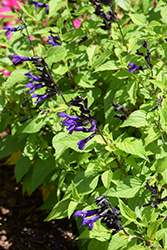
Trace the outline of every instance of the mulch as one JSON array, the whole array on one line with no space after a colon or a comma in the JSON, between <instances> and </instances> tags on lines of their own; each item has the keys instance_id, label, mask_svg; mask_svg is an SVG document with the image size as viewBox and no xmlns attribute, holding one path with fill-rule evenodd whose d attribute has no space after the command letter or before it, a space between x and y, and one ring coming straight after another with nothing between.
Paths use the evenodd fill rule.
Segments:
<instances>
[{"instance_id":1,"label":"mulch","mask_svg":"<svg viewBox=\"0 0 167 250\"><path fill-rule=\"evenodd\" d=\"M29 197L26 193L23 197L22 192L22 184L21 182L17 184L15 179L14 172L14 166L4 165L0 167L0 223L3 225L0 225L0 249L21 250L31 249L32 250L78 250L77 243L75 239L78 233L74 219L72 222L67 219L48 221L50 222L43 222L49 213L49 211L42 211L38 208L43 204L41 191L38 189Z\"/></svg>"}]
</instances>

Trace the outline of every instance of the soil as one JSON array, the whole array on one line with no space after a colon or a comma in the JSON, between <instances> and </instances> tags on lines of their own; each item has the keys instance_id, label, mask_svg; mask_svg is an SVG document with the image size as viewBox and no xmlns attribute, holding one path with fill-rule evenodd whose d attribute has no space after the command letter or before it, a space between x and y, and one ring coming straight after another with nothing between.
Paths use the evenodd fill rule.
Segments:
<instances>
[{"instance_id":1,"label":"soil","mask_svg":"<svg viewBox=\"0 0 167 250\"><path fill-rule=\"evenodd\" d=\"M49 222L44 222L44 218L45 219L50 211L42 211L38 208L43 204L41 191L38 189L29 197L26 193L23 197L22 192L22 184L20 183L17 184L15 179L14 172L14 166L4 165L0 167L0 223L3 225L0 225L0 249L21 250L31 249L32 250L77 250L77 242L75 239L78 234L74 219L72 222L67 219L58 220L54 220Z\"/></svg>"}]
</instances>

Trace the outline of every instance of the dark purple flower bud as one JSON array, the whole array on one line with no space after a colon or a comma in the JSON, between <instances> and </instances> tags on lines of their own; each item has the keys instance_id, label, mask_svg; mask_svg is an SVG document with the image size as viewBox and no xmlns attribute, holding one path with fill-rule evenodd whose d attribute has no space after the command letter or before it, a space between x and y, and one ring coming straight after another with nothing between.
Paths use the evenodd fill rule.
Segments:
<instances>
[{"instance_id":1,"label":"dark purple flower bud","mask_svg":"<svg viewBox=\"0 0 167 250\"><path fill-rule=\"evenodd\" d=\"M144 187L148 189L150 191L151 191L153 196L157 196L158 194L158 188L156 184L154 184L154 187L151 187L148 182L148 180L145 186L144 184Z\"/></svg>"},{"instance_id":2,"label":"dark purple flower bud","mask_svg":"<svg viewBox=\"0 0 167 250\"><path fill-rule=\"evenodd\" d=\"M39 3L35 1L31 1L30 4L35 4L35 9L39 7L43 7L41 8L46 7L46 14L49 14L49 5L43 3Z\"/></svg>"},{"instance_id":3,"label":"dark purple flower bud","mask_svg":"<svg viewBox=\"0 0 167 250\"><path fill-rule=\"evenodd\" d=\"M32 59L33 58L21 56L17 55L13 55L10 57L14 58L13 62L16 64L21 61L31 61Z\"/></svg>"},{"instance_id":4,"label":"dark purple flower bud","mask_svg":"<svg viewBox=\"0 0 167 250\"><path fill-rule=\"evenodd\" d=\"M86 35L82 40L79 41L79 44L81 44L81 43L86 41L88 38Z\"/></svg>"},{"instance_id":5,"label":"dark purple flower bud","mask_svg":"<svg viewBox=\"0 0 167 250\"><path fill-rule=\"evenodd\" d=\"M26 118L20 121L21 124L25 122L31 118L33 117L27 116Z\"/></svg>"},{"instance_id":6,"label":"dark purple flower bud","mask_svg":"<svg viewBox=\"0 0 167 250\"><path fill-rule=\"evenodd\" d=\"M146 57L144 56L146 55L138 50L136 50L138 51L134 54L139 55Z\"/></svg>"},{"instance_id":7,"label":"dark purple flower bud","mask_svg":"<svg viewBox=\"0 0 167 250\"><path fill-rule=\"evenodd\" d=\"M152 110L156 110L157 109L159 105L157 105L153 107Z\"/></svg>"},{"instance_id":8,"label":"dark purple flower bud","mask_svg":"<svg viewBox=\"0 0 167 250\"><path fill-rule=\"evenodd\" d=\"M11 26L11 28L7 26L6 25L3 29L7 30L5 33L5 35L7 35L11 33L13 31L17 31L17 29L16 28L12 28Z\"/></svg>"}]
</instances>

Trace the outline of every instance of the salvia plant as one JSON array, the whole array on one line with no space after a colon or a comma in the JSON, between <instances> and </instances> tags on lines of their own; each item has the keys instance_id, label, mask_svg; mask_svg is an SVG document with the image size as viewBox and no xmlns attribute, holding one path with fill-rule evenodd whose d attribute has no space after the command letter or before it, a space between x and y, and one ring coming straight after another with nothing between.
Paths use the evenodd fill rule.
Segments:
<instances>
[{"instance_id":1,"label":"salvia plant","mask_svg":"<svg viewBox=\"0 0 167 250\"><path fill-rule=\"evenodd\" d=\"M1 84L0 93L0 133L10 127L10 134L4 136L0 143L0 159L11 155L17 159L14 171L17 182L23 181L23 195L26 191L30 195L41 185L48 195L40 209L51 211L45 221L66 218L76 220L78 228L78 248L82 250L116 250L167 249L167 101L166 97L167 87L167 5L165 0L154 1L150 0L114 0L81 0L74 1L68 0L32 1L28 0L19 2L8 12L2 12L0 23L2 28L0 35L0 80ZM5 5L2 0L2 10Z\"/></svg>"}]
</instances>

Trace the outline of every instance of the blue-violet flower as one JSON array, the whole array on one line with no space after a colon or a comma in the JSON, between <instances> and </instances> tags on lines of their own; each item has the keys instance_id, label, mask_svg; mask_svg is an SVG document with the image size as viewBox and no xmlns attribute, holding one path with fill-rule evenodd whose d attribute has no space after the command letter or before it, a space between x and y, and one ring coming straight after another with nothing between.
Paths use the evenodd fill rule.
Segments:
<instances>
[{"instance_id":1,"label":"blue-violet flower","mask_svg":"<svg viewBox=\"0 0 167 250\"><path fill-rule=\"evenodd\" d=\"M91 230L93 229L94 223L95 222L101 218L102 218L101 223L105 223L107 228L110 229L115 229L112 233L112 235L116 234L118 232L123 228L121 225L122 219L117 215L121 213L120 212L119 210L111 206L111 204L106 196L102 195L102 196L96 198L93 202L95 202L98 208L99 209L95 209L86 211L80 211L80 210L74 213L73 217L77 216L81 216L83 215L82 219L82 223L81 226L88 224L88 229ZM89 217L91 218L86 218Z\"/></svg>"},{"instance_id":2,"label":"blue-violet flower","mask_svg":"<svg viewBox=\"0 0 167 250\"><path fill-rule=\"evenodd\" d=\"M87 99L88 98L84 99L81 97L78 96L74 99L73 99L70 101L71 105L78 107L81 113L80 115L75 116L67 115L66 113L62 113L58 114L59 117L63 117L67 118L63 121L61 121L63 125L64 126L68 126L69 134L72 134L74 130L75 131L81 131L85 133L90 132L95 132L87 138L78 142L78 146L80 150L82 150L84 149L87 142L95 136L98 132L97 130L96 132L97 123L92 117L90 113L90 109L87 106ZM88 127L86 126L90 124L90 126Z\"/></svg>"},{"instance_id":3,"label":"blue-violet flower","mask_svg":"<svg viewBox=\"0 0 167 250\"><path fill-rule=\"evenodd\" d=\"M46 14L49 14L49 5L43 3L39 3L35 1L31 1L30 4L35 4L35 6L36 4L35 9L39 7L46 7Z\"/></svg>"},{"instance_id":4,"label":"blue-violet flower","mask_svg":"<svg viewBox=\"0 0 167 250\"><path fill-rule=\"evenodd\" d=\"M12 28L11 26L11 28L7 26L6 25L3 29L7 30L5 33L5 35L7 35L11 33L13 31L17 31L17 29L16 28Z\"/></svg>"}]
</instances>

